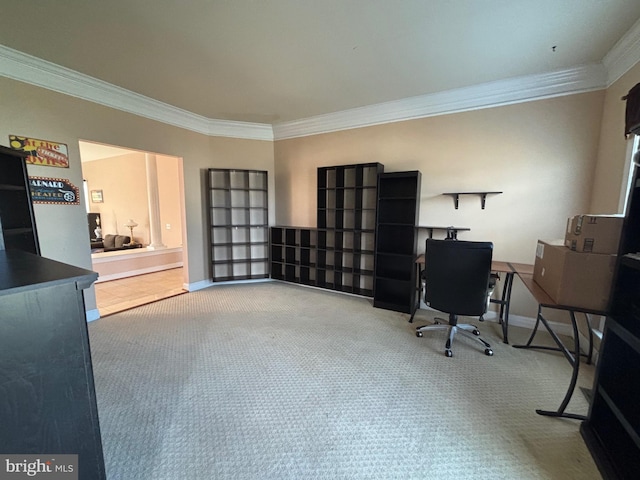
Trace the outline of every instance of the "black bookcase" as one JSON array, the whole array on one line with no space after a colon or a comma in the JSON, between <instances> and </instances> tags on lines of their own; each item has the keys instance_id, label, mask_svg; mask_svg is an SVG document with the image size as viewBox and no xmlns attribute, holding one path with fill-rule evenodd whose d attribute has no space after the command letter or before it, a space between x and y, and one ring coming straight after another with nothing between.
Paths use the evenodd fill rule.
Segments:
<instances>
[{"instance_id":1,"label":"black bookcase","mask_svg":"<svg viewBox=\"0 0 640 480\"><path fill-rule=\"evenodd\" d=\"M377 177L385 168L379 162L318 168L317 197L317 239L316 286L372 297L373 293L373 277L377 191Z\"/></svg>"},{"instance_id":2,"label":"black bookcase","mask_svg":"<svg viewBox=\"0 0 640 480\"><path fill-rule=\"evenodd\" d=\"M207 184L208 213L211 249L211 277L214 282L268 278L269 255L268 248L268 215L267 172L250 170L208 169Z\"/></svg>"},{"instance_id":3,"label":"black bookcase","mask_svg":"<svg viewBox=\"0 0 640 480\"><path fill-rule=\"evenodd\" d=\"M376 232L374 290L374 306L401 312L411 313L415 305L416 281L416 272L415 263L417 247L417 231L415 227L418 221L421 178L420 171L381 173L378 178L378 200Z\"/></svg>"},{"instance_id":4,"label":"black bookcase","mask_svg":"<svg viewBox=\"0 0 640 480\"><path fill-rule=\"evenodd\" d=\"M40 255L40 251L27 174L26 161L26 154L0 145L0 250L20 250Z\"/></svg>"},{"instance_id":5,"label":"black bookcase","mask_svg":"<svg viewBox=\"0 0 640 480\"><path fill-rule=\"evenodd\" d=\"M610 302L609 314L606 320L593 390L593 396L587 420L581 424L581 432L604 478L627 479L637 478L640 471L640 410L637 405L640 398L640 171L635 167L627 214L624 222Z\"/></svg>"}]
</instances>

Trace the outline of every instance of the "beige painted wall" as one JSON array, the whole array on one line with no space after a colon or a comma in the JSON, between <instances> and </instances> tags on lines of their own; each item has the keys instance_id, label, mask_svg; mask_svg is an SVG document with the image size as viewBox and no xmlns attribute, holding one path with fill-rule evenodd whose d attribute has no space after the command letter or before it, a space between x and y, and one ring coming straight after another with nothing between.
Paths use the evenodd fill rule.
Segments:
<instances>
[{"instance_id":1,"label":"beige painted wall","mask_svg":"<svg viewBox=\"0 0 640 480\"><path fill-rule=\"evenodd\" d=\"M276 199L276 222L283 225L316 226L316 167L356 163L379 162L385 165L385 172L419 170L422 174L420 225L452 225L472 228L470 232L459 234L462 240L493 240L495 260L533 263L537 239L563 238L567 217L588 211L597 156L604 91L599 91L501 107L279 141L275 141ZM523 286L515 281L512 312L520 315L535 316L535 305ZM481 210L479 197L461 197L459 209L455 211L451 197L441 195L444 191L504 191L501 195L488 196L486 210ZM425 234L419 238L419 249L423 251Z\"/></svg>"},{"instance_id":2,"label":"beige painted wall","mask_svg":"<svg viewBox=\"0 0 640 480\"><path fill-rule=\"evenodd\" d=\"M617 213L627 154L627 141L624 136L625 111L626 103L620 99L635 85L640 82L640 62L608 88L606 92L598 152L598 161L593 186L590 212L595 213Z\"/></svg>"},{"instance_id":3,"label":"beige painted wall","mask_svg":"<svg viewBox=\"0 0 640 480\"><path fill-rule=\"evenodd\" d=\"M215 167L230 167L267 170L270 174L270 211L274 215L273 142L215 137L210 137L12 80L2 77L0 81L0 104L2 108L0 119L0 143L8 146L8 135L14 134L66 143L70 153L70 168L63 170L58 168L29 166L29 175L66 177L81 188L82 178L78 140L85 140L182 158L185 211L183 230L187 239L184 251L186 284L204 281L209 278L205 200L202 187L205 169ZM91 268L90 247L86 239L86 212L83 198L80 206L35 205L35 213L43 256L86 268ZM85 295L87 310L96 309L95 296L93 288Z\"/></svg>"},{"instance_id":4,"label":"beige painted wall","mask_svg":"<svg viewBox=\"0 0 640 480\"><path fill-rule=\"evenodd\" d=\"M82 163L83 177L87 182L89 191L102 189L104 202L95 204L89 197L90 212L101 213L102 230L103 236L108 234L121 235L130 235L130 230L123 225L130 219L134 219L139 225L134 229L134 236L139 243L148 243L148 212L146 192L147 186L144 154L136 153Z\"/></svg>"},{"instance_id":5,"label":"beige painted wall","mask_svg":"<svg viewBox=\"0 0 640 480\"><path fill-rule=\"evenodd\" d=\"M150 227L148 203L145 153L133 153L82 163L84 179L87 180L89 190L102 190L104 202L96 204L89 199L91 212L101 213L103 235L110 234L130 235L130 230L123 225L130 219L134 219L138 225L133 232L135 240L144 244L150 244ZM162 228L162 242L169 247L177 247L182 245L181 212L181 197L178 172L179 163L176 157L157 156L158 189L160 208L160 220ZM166 229L167 224L171 225L171 229Z\"/></svg>"},{"instance_id":6,"label":"beige painted wall","mask_svg":"<svg viewBox=\"0 0 640 480\"><path fill-rule=\"evenodd\" d=\"M471 232L460 234L463 239L493 239L496 259L532 263L536 240L562 237L567 216L585 212L607 213L616 207L624 152L622 129L623 104L618 98L640 79L639 65L607 90L456 114L274 142L210 137L0 77L0 101L4 109L0 124L0 143L8 144L8 134L24 135L68 144L71 165L68 170L30 166L29 175L65 177L81 188L82 180L78 144L80 139L182 158L182 169L178 173L184 188L185 283L195 283L209 278L205 198L203 194L206 168L235 168L268 170L270 223L315 227L316 192L316 168L322 166L381 161L388 171L419 170L423 173L420 224L470 226ZM84 238L86 223L84 206L35 205L43 256L91 269L90 249ZM488 197L486 210L481 210L479 197L462 197L459 210L454 210L451 198L439 195L449 190L504 190L502 195ZM513 313L532 316L532 304L516 283ZM87 309L96 308L92 289L87 296Z\"/></svg>"}]
</instances>

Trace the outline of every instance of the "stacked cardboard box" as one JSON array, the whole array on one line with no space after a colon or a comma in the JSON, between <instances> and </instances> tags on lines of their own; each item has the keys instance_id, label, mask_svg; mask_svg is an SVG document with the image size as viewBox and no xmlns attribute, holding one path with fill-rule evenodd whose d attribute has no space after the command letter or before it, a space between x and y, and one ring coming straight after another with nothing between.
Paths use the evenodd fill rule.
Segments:
<instances>
[{"instance_id":1,"label":"stacked cardboard box","mask_svg":"<svg viewBox=\"0 0 640 480\"><path fill-rule=\"evenodd\" d=\"M597 253L606 254L617 253L619 245L624 216L620 215L576 215L568 219L565 237L565 245L574 251L586 253Z\"/></svg>"},{"instance_id":2,"label":"stacked cardboard box","mask_svg":"<svg viewBox=\"0 0 640 480\"><path fill-rule=\"evenodd\" d=\"M579 215L569 218L565 239L557 241L538 241L534 270L534 279L556 303L586 309L606 311L608 302L623 218L623 216Z\"/></svg>"}]
</instances>

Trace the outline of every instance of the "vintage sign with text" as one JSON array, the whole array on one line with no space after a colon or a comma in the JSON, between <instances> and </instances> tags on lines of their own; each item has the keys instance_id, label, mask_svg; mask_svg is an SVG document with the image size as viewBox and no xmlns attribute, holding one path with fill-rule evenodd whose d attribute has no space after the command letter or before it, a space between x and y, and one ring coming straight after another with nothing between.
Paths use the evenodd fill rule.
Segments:
<instances>
[{"instance_id":1,"label":"vintage sign with text","mask_svg":"<svg viewBox=\"0 0 640 480\"><path fill-rule=\"evenodd\" d=\"M33 203L48 204L56 204L79 205L79 189L67 179L58 178L36 177L29 177L30 190Z\"/></svg>"},{"instance_id":2,"label":"vintage sign with text","mask_svg":"<svg viewBox=\"0 0 640 480\"><path fill-rule=\"evenodd\" d=\"M27 164L67 168L69 167L69 161L67 145L51 141L35 139L13 135L9 135L9 139L11 148L25 152L29 155L26 160Z\"/></svg>"}]
</instances>

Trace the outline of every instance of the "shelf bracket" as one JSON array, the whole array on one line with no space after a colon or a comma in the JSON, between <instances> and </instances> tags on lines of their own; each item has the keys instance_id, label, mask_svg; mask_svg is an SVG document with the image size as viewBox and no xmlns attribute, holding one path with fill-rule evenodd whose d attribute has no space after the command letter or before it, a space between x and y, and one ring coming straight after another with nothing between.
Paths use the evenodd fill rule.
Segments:
<instances>
[{"instance_id":1,"label":"shelf bracket","mask_svg":"<svg viewBox=\"0 0 640 480\"><path fill-rule=\"evenodd\" d=\"M481 208L485 210L487 195L492 194L500 194L504 192L498 191L488 191L486 192L456 192L442 193L445 195L452 196L454 200L454 205L455 209L459 209L459 195L479 195L481 198Z\"/></svg>"},{"instance_id":2,"label":"shelf bracket","mask_svg":"<svg viewBox=\"0 0 640 480\"><path fill-rule=\"evenodd\" d=\"M485 209L487 193L481 193L481 209Z\"/></svg>"}]
</instances>

